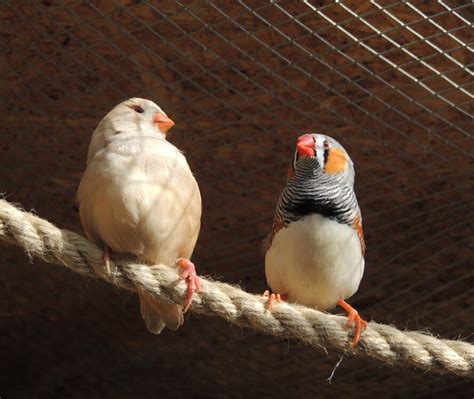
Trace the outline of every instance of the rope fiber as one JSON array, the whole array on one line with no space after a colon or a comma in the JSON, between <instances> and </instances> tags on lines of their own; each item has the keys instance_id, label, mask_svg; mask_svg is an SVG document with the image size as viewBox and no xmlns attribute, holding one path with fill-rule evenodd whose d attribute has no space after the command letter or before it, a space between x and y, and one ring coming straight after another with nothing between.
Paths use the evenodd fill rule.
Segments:
<instances>
[{"instance_id":1,"label":"rope fiber","mask_svg":"<svg viewBox=\"0 0 474 399\"><path fill-rule=\"evenodd\" d=\"M412 331L401 331L391 326L370 322L367 329L362 335L358 346L354 351L351 347L351 330L346 327L347 317L333 315L298 305L281 302L270 312L265 307L265 301L258 295L250 294L234 286L201 277L202 289L193 298L191 311L201 314L219 316L238 326L252 328L277 337L300 340L309 345L320 349L333 348L349 353L364 354L388 364L409 364L425 371L448 373L474 378L474 345L463 341L439 339L424 333ZM100 277L112 284L132 291L145 290L162 302L182 304L186 288L185 283L179 283L177 269L163 265L142 265L126 259L110 260L111 274L107 275L104 270L101 250L82 236L70 231L58 228L49 222L0 199L0 240L18 246L27 252L30 257L35 257L50 263L60 264L80 274L92 277Z\"/></svg>"}]
</instances>

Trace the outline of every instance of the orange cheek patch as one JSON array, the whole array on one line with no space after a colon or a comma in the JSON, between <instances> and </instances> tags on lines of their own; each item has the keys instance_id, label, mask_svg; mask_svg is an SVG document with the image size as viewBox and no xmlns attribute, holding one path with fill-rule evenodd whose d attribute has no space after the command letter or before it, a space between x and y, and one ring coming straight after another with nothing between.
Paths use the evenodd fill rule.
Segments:
<instances>
[{"instance_id":1,"label":"orange cheek patch","mask_svg":"<svg viewBox=\"0 0 474 399\"><path fill-rule=\"evenodd\" d=\"M347 157L345 153L337 148L331 148L329 151L325 168L325 173L332 174L339 173L344 171L348 163Z\"/></svg>"}]
</instances>

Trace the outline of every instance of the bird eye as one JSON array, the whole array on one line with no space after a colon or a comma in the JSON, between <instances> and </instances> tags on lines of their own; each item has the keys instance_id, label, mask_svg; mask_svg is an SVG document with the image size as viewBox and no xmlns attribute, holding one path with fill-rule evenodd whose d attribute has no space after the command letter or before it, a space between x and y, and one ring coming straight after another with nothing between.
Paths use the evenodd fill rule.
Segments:
<instances>
[{"instance_id":1,"label":"bird eye","mask_svg":"<svg viewBox=\"0 0 474 399\"><path fill-rule=\"evenodd\" d=\"M323 143L323 148L325 149L329 149L330 146L328 141L326 139Z\"/></svg>"},{"instance_id":2,"label":"bird eye","mask_svg":"<svg viewBox=\"0 0 474 399\"><path fill-rule=\"evenodd\" d=\"M144 113L144 109L141 106L137 105L133 105L132 108L135 112L140 113Z\"/></svg>"}]
</instances>

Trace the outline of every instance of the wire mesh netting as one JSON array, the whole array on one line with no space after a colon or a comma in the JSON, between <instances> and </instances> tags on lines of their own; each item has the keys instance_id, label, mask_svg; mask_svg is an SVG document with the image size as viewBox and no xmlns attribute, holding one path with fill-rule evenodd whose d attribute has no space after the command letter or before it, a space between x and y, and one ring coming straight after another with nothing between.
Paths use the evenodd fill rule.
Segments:
<instances>
[{"instance_id":1,"label":"wire mesh netting","mask_svg":"<svg viewBox=\"0 0 474 399\"><path fill-rule=\"evenodd\" d=\"M1 32L1 192L60 226L81 231L73 200L84 165L90 134L105 113L127 97L142 96L157 102L177 123L169 139L184 151L199 182L204 204L203 227L194 258L201 273L242 285L247 290L258 293L266 288L259 244L271 227L274 208L291 160L295 138L302 133L316 131L335 137L347 149L356 165L356 190L364 218L367 249L365 277L351 303L367 318L402 328L421 329L450 338L468 338L472 331L473 269L474 144L472 138L473 78L472 18L474 9L470 1L239 1L7 1L0 4ZM8 339L1 346L6 360L3 367L5 393L52 396L146 395L160 391L167 396L224 397L255 395L294 397L318 393L321 397L383 395L394 397L443 397L473 393L466 380L424 375L409 369L386 367L359 357L343 359L330 385L326 381L339 357L314 351L296 342L285 342L234 328L219 320L189 318L180 330L156 338L148 335L141 323L135 298L97 282L86 282L62 270L29 265L24 255L7 248L3 253L5 294L0 298L2 327Z\"/></svg>"}]
</instances>

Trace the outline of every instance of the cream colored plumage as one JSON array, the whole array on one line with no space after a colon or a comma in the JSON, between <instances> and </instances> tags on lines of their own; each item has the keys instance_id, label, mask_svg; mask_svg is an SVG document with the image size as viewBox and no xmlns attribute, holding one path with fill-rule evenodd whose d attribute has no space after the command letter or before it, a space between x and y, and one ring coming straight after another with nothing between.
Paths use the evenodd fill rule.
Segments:
<instances>
[{"instance_id":1,"label":"cream colored plumage","mask_svg":"<svg viewBox=\"0 0 474 399\"><path fill-rule=\"evenodd\" d=\"M166 131L174 124L156 104L148 100L137 98L132 98L118 105L104 117L94 132L90 143L86 168L77 193L81 222L88 238L93 242L105 244L115 252L134 254L139 261L149 264L161 263L173 266L179 258L190 258L199 235L201 212L201 199L198 186L183 154L173 145L166 140ZM160 333L165 325L171 329L177 329L183 322L183 315L180 305L159 304L148 294L139 291L141 313L149 330L154 333Z\"/></svg>"}]
</instances>

